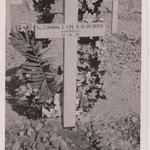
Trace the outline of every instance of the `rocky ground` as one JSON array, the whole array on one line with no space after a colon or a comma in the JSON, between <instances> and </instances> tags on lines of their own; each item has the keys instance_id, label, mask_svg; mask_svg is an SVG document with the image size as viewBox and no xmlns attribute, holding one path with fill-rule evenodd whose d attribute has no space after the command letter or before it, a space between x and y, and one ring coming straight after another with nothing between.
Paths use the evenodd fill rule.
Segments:
<instances>
[{"instance_id":1,"label":"rocky ground","mask_svg":"<svg viewBox=\"0 0 150 150\"><path fill-rule=\"evenodd\" d=\"M7 43L6 56L6 115L6 150L80 150L116 150L132 150L134 149L139 150L140 140L140 96L141 58L141 0L119 0L118 25L118 33L112 35L110 34L111 14L111 8L110 4L104 4L105 19L107 27L107 33L105 38L106 44L106 51L103 55L103 62L105 63L106 73L104 79L104 89L107 99L97 102L94 108L87 114L82 116L76 123L76 127L72 129L63 129L61 122L61 118L45 118L37 120L28 119L24 116L20 115L16 111L16 109L13 104L14 100L8 91L12 88L14 88L15 81L11 80L17 69L24 60L24 58ZM63 52L61 48L63 44L61 38L53 42L51 54L56 58L54 63L56 66L62 63ZM24 14L24 16L28 21L35 22L36 20L36 15L33 11L29 16L29 12ZM58 14L54 20L56 22L62 22L62 16ZM59 4L53 7L53 11L62 11ZM61 3L61 1L57 2Z\"/></svg>"}]
</instances>

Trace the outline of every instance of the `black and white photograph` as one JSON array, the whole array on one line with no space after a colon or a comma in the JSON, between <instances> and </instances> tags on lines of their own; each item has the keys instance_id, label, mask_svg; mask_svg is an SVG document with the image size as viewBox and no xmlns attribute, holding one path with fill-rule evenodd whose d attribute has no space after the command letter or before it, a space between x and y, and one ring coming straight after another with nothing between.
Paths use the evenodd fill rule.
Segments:
<instances>
[{"instance_id":1,"label":"black and white photograph","mask_svg":"<svg viewBox=\"0 0 150 150\"><path fill-rule=\"evenodd\" d=\"M6 35L5 40L6 44L5 55L5 150L141 150L141 105L143 96L141 95L142 61L142 0L6 0Z\"/></svg>"}]
</instances>

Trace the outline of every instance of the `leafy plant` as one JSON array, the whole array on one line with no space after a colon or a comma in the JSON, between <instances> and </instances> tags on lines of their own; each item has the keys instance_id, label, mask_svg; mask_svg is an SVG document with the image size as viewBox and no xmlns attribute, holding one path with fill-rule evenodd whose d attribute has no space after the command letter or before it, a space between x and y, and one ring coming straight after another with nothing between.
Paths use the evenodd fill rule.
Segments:
<instances>
[{"instance_id":1,"label":"leafy plant","mask_svg":"<svg viewBox=\"0 0 150 150\"><path fill-rule=\"evenodd\" d=\"M59 79L58 71L52 67L51 62L53 58L49 56L48 51L49 51L48 47L45 46L43 41L35 39L33 31L25 30L20 30L16 28L16 32L12 30L10 38L11 43L13 47L17 50L24 56L25 56L26 60L22 66L22 68L21 73L25 82L25 86L22 86L21 90L22 92L19 91L20 94L17 94L21 103L23 102L27 102L29 106L34 106L38 108L39 110L42 106L47 105L47 100L51 100L51 104L53 103L53 99L56 93L59 92L62 88L62 83Z\"/></svg>"},{"instance_id":2,"label":"leafy plant","mask_svg":"<svg viewBox=\"0 0 150 150\"><path fill-rule=\"evenodd\" d=\"M116 120L114 119L108 122L103 122L105 121L100 120L99 124L95 126L96 125L91 125L91 127L87 130L89 130L87 134L88 137L93 146L96 150L102 149L106 149L110 150L115 149L119 150L130 149L134 149L139 150L140 148L140 117L135 114L130 114L130 115L122 117L121 119Z\"/></svg>"},{"instance_id":3,"label":"leafy plant","mask_svg":"<svg viewBox=\"0 0 150 150\"><path fill-rule=\"evenodd\" d=\"M97 37L92 38L94 39L86 38L80 38L78 42L79 43L78 52L78 62L77 67L78 67L77 86L77 98L80 99L80 103L79 108L82 107L84 111L89 111L89 109L93 107L95 103L96 102L100 99L106 99L106 97L102 87L103 85L103 77L106 71L107 70L102 69L101 66L101 52L104 51L105 46L103 40L101 40ZM98 43L99 41L99 45Z\"/></svg>"},{"instance_id":4,"label":"leafy plant","mask_svg":"<svg viewBox=\"0 0 150 150\"><path fill-rule=\"evenodd\" d=\"M55 4L55 0L33 0L35 11L39 12L40 14L38 17L38 22L41 23L51 23L55 15L55 14L50 12L51 8L51 5L54 4Z\"/></svg>"},{"instance_id":5,"label":"leafy plant","mask_svg":"<svg viewBox=\"0 0 150 150\"><path fill-rule=\"evenodd\" d=\"M78 16L78 20L80 21L89 22L98 21L101 15L101 9L100 11L101 3L104 1L102 0L79 0L79 5Z\"/></svg>"}]
</instances>

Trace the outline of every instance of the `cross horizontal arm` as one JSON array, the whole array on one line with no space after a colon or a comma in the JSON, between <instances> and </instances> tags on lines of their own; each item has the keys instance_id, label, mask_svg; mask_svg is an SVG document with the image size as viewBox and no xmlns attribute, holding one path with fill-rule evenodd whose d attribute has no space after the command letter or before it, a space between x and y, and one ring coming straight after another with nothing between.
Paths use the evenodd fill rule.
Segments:
<instances>
[{"instance_id":1,"label":"cross horizontal arm","mask_svg":"<svg viewBox=\"0 0 150 150\"><path fill-rule=\"evenodd\" d=\"M39 24L35 25L35 33L36 38L52 38L75 37L80 37L97 36L104 36L105 34L105 24L103 23L81 23L79 24Z\"/></svg>"}]
</instances>

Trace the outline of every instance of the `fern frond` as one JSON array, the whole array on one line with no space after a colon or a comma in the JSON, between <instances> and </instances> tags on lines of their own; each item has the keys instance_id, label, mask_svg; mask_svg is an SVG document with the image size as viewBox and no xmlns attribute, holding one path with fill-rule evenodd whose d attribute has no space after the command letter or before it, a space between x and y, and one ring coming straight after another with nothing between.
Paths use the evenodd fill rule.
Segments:
<instances>
[{"instance_id":1,"label":"fern frond","mask_svg":"<svg viewBox=\"0 0 150 150\"><path fill-rule=\"evenodd\" d=\"M40 103L44 103L51 97L53 97L56 92L57 92L59 84L58 84L56 79L55 79L57 72L52 68L51 64L52 58L50 57L48 57L47 58L49 49L47 48L42 49L43 45L41 41L36 41L34 37L31 36L30 32L23 33L19 31L16 28L16 31L12 31L10 39L10 41L13 47L21 53L26 59L25 63L22 65L23 71L23 73L28 75L30 76L26 76L27 83L28 83L33 87L31 88L36 88L38 89L38 93L40 97L39 101Z\"/></svg>"}]
</instances>

